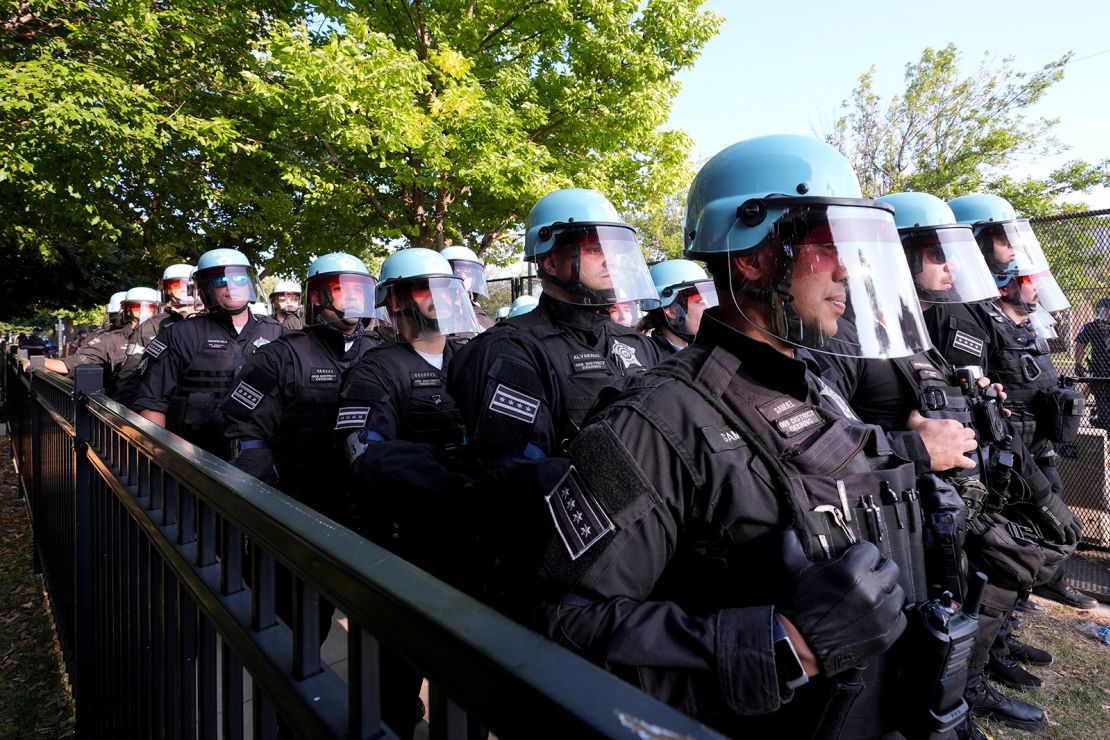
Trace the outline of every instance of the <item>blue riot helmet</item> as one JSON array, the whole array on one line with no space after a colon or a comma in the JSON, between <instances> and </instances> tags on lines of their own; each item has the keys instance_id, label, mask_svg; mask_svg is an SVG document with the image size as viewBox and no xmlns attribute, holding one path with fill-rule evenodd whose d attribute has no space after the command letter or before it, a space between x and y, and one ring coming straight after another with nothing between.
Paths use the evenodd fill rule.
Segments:
<instances>
[{"instance_id":1,"label":"blue riot helmet","mask_svg":"<svg viewBox=\"0 0 1110 740\"><path fill-rule=\"evenodd\" d=\"M191 312L196 301L196 297L193 293L193 275L195 267L188 264L179 263L167 266L163 273L160 284L160 289L163 303L168 304L180 313Z\"/></svg>"},{"instance_id":2,"label":"blue riot helmet","mask_svg":"<svg viewBox=\"0 0 1110 740\"><path fill-rule=\"evenodd\" d=\"M497 309L496 314L495 320L499 322L509 317L510 310L510 306L502 306Z\"/></svg>"},{"instance_id":3,"label":"blue riot helmet","mask_svg":"<svg viewBox=\"0 0 1110 740\"><path fill-rule=\"evenodd\" d=\"M121 310L124 322L133 320L142 322L150 318L160 310L162 304L160 292L152 288L144 287L136 287L127 291L121 303Z\"/></svg>"},{"instance_id":4,"label":"blue riot helmet","mask_svg":"<svg viewBox=\"0 0 1110 740\"><path fill-rule=\"evenodd\" d=\"M438 252L423 248L413 247L397 251L385 260L381 269L376 304L385 308L399 340L411 342L420 337L433 335L476 334L481 332L469 294L465 289L462 280L455 275L448 260Z\"/></svg>"},{"instance_id":5,"label":"blue riot helmet","mask_svg":"<svg viewBox=\"0 0 1110 740\"><path fill-rule=\"evenodd\" d=\"M350 327L377 317L376 294L377 282L361 259L346 253L330 253L317 258L309 266L304 289L306 316L305 325L324 324L337 328Z\"/></svg>"},{"instance_id":6,"label":"blue riot helmet","mask_svg":"<svg viewBox=\"0 0 1110 740\"><path fill-rule=\"evenodd\" d=\"M538 299L530 295L522 295L514 300L508 310L507 314L507 318L511 318L525 314L533 310L538 304Z\"/></svg>"},{"instance_id":7,"label":"blue riot helmet","mask_svg":"<svg viewBox=\"0 0 1110 740\"><path fill-rule=\"evenodd\" d=\"M559 290L558 299L577 305L608 306L621 301L636 301L646 310L657 307L658 300L633 228L622 220L610 202L598 192L585 189L565 189L545 195L532 209L527 220L525 240L525 260L535 262L542 282Z\"/></svg>"},{"instance_id":8,"label":"blue riot helmet","mask_svg":"<svg viewBox=\"0 0 1110 740\"><path fill-rule=\"evenodd\" d=\"M677 259L657 263L650 268L650 274L661 300L661 306L649 314L656 329L665 328L687 343L692 342L699 328L701 315L706 309L717 305L717 294L712 281L701 266L689 260Z\"/></svg>"},{"instance_id":9,"label":"blue riot helmet","mask_svg":"<svg viewBox=\"0 0 1110 740\"><path fill-rule=\"evenodd\" d=\"M926 305L945 303L966 303L996 299L999 295L993 279L969 225L957 224L954 214L943 200L928 193L904 192L884 196L878 199L895 208L894 218L919 299Z\"/></svg>"},{"instance_id":10,"label":"blue riot helmet","mask_svg":"<svg viewBox=\"0 0 1110 740\"><path fill-rule=\"evenodd\" d=\"M281 280L276 282L270 291L269 296L271 307L271 315L277 315L280 310L290 314L296 313L302 308L302 286L294 280Z\"/></svg>"},{"instance_id":11,"label":"blue riot helmet","mask_svg":"<svg viewBox=\"0 0 1110 740\"><path fill-rule=\"evenodd\" d=\"M440 253L451 263L454 274L461 279L467 291L474 295L488 296L488 288L484 271L484 265L475 253L467 247L461 246L452 246L444 248Z\"/></svg>"},{"instance_id":12,"label":"blue riot helmet","mask_svg":"<svg viewBox=\"0 0 1110 740\"><path fill-rule=\"evenodd\" d=\"M1011 263L1015 263L1022 275L1029 275L1047 271L1049 266L1038 240L1027 219L1019 219L1012 205L1003 198L994 194L974 193L953 199L948 203L958 223L970 225L986 261L992 273L999 273Z\"/></svg>"},{"instance_id":13,"label":"blue riot helmet","mask_svg":"<svg viewBox=\"0 0 1110 740\"><path fill-rule=\"evenodd\" d=\"M115 327L120 325L122 313L122 301L126 295L126 291L119 291L112 294L106 306L107 321L109 326Z\"/></svg>"},{"instance_id":14,"label":"blue riot helmet","mask_svg":"<svg viewBox=\"0 0 1110 740\"><path fill-rule=\"evenodd\" d=\"M237 315L248 309L249 305L257 299L259 292L257 285L257 276L246 255L234 249L220 248L203 253L198 261L197 268L193 278L196 289L204 306L209 313L220 312Z\"/></svg>"},{"instance_id":15,"label":"blue riot helmet","mask_svg":"<svg viewBox=\"0 0 1110 740\"><path fill-rule=\"evenodd\" d=\"M827 143L804 136L779 135L755 138L732 145L710 159L697 174L689 190L684 238L686 256L707 261L727 315L734 308L752 329L766 335L771 343L804 346L831 354L883 358L907 356L930 348L928 335L894 221L892 206L862 197L856 176L845 157ZM858 339L838 338L841 317L854 323Z\"/></svg>"}]
</instances>

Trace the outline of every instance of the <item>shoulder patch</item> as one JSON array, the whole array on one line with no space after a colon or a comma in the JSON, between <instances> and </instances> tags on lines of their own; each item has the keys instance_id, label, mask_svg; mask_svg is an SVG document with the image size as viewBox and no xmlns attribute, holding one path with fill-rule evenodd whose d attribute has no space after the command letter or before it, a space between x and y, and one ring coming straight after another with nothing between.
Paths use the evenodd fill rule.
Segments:
<instances>
[{"instance_id":1,"label":"shoulder patch","mask_svg":"<svg viewBox=\"0 0 1110 740\"><path fill-rule=\"evenodd\" d=\"M145 353L151 357L157 358L167 349L167 345L160 340L156 339L146 347Z\"/></svg>"},{"instance_id":2,"label":"shoulder patch","mask_svg":"<svg viewBox=\"0 0 1110 740\"><path fill-rule=\"evenodd\" d=\"M265 345L270 343L271 340L264 337L259 337L252 343L256 348L260 348Z\"/></svg>"},{"instance_id":3,"label":"shoulder patch","mask_svg":"<svg viewBox=\"0 0 1110 740\"><path fill-rule=\"evenodd\" d=\"M572 464L563 477L545 498L556 529L571 559L576 560L615 528L610 518L593 495L586 489Z\"/></svg>"},{"instance_id":4,"label":"shoulder patch","mask_svg":"<svg viewBox=\"0 0 1110 740\"><path fill-rule=\"evenodd\" d=\"M961 331L955 331L951 345L953 349L960 350L976 356L981 356L983 351L984 343L983 341Z\"/></svg>"},{"instance_id":5,"label":"shoulder patch","mask_svg":"<svg viewBox=\"0 0 1110 740\"><path fill-rule=\"evenodd\" d=\"M240 381L230 397L245 407L251 410L255 409L261 401L264 394L244 381Z\"/></svg>"},{"instance_id":6,"label":"shoulder patch","mask_svg":"<svg viewBox=\"0 0 1110 740\"><path fill-rule=\"evenodd\" d=\"M338 410L337 420L334 429L338 430L341 429L353 428L362 429L365 425L370 411L370 407L343 407Z\"/></svg>"},{"instance_id":7,"label":"shoulder patch","mask_svg":"<svg viewBox=\"0 0 1110 740\"><path fill-rule=\"evenodd\" d=\"M488 408L492 411L529 423L534 423L540 404L540 400L536 398L514 390L502 384L498 384Z\"/></svg>"}]
</instances>

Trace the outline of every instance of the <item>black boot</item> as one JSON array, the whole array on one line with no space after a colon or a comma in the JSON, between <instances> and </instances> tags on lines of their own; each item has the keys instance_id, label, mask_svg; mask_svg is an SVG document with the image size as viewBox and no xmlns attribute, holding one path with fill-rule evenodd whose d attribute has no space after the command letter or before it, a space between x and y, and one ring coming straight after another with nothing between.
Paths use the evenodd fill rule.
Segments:
<instances>
[{"instance_id":1,"label":"black boot","mask_svg":"<svg viewBox=\"0 0 1110 740\"><path fill-rule=\"evenodd\" d=\"M965 718L964 722L957 726L955 731L957 740L988 740L988 737L977 727L969 714Z\"/></svg>"},{"instance_id":2,"label":"black boot","mask_svg":"<svg viewBox=\"0 0 1110 740\"><path fill-rule=\"evenodd\" d=\"M1045 598L1074 607L1080 610L1087 610L1096 608L1099 602L1095 599L1084 594L1067 584L1062 580L1055 580L1049 583L1034 588L1034 593Z\"/></svg>"},{"instance_id":3,"label":"black boot","mask_svg":"<svg viewBox=\"0 0 1110 740\"><path fill-rule=\"evenodd\" d=\"M1019 662L1031 665L1040 666L1046 666L1052 664L1053 656L1045 651L1023 643L1013 637L1007 638L1007 647L1010 658Z\"/></svg>"},{"instance_id":4,"label":"black boot","mask_svg":"<svg viewBox=\"0 0 1110 740\"><path fill-rule=\"evenodd\" d=\"M999 682L1010 688L1021 691L1040 687L1042 683L1040 679L1027 671L1011 659L992 656L987 664L987 671L990 676Z\"/></svg>"},{"instance_id":5,"label":"black boot","mask_svg":"<svg viewBox=\"0 0 1110 740\"><path fill-rule=\"evenodd\" d=\"M1028 730L1037 730L1045 724L1045 714L1038 708L1025 702L1004 696L981 676L974 681L975 685L969 685L965 693L965 698L969 705L973 715L991 718L1013 728Z\"/></svg>"}]
</instances>

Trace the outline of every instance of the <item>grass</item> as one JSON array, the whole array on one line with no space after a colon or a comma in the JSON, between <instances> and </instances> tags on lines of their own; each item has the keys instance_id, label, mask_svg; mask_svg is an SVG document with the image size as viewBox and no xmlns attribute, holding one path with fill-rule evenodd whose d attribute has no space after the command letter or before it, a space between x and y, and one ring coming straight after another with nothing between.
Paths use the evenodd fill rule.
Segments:
<instances>
[{"instance_id":1,"label":"grass","mask_svg":"<svg viewBox=\"0 0 1110 740\"><path fill-rule=\"evenodd\" d=\"M1079 624L1088 621L1110 626L1110 608L1104 604L1094 610L1083 612L1033 596L1033 601L1044 607L1045 611L1032 613L1019 612L1026 626L1017 637L1024 642L1048 651L1055 657L1053 663L1045 667L1025 667L1043 680L1043 687L1027 692L1004 691L1007 695L1027 701L1045 710L1048 721L1042 730L1032 733L1012 729L995 722L979 722L980 729L997 740L1007 740L1030 737L1092 740L1098 738L1110 738L1110 646L1080 632Z\"/></svg>"},{"instance_id":2,"label":"grass","mask_svg":"<svg viewBox=\"0 0 1110 740\"><path fill-rule=\"evenodd\" d=\"M33 572L30 527L26 508L15 483L16 477L10 461L8 439L0 437L0 536L0 738L60 738L74 736L74 708L63 670L61 652L55 634L41 578Z\"/></svg>"}]
</instances>

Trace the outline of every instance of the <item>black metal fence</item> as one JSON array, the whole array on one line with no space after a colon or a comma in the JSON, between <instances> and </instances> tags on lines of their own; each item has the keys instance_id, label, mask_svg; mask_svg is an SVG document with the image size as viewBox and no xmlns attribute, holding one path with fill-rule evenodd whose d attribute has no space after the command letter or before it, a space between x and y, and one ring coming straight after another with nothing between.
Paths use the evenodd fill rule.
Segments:
<instances>
[{"instance_id":1,"label":"black metal fence","mask_svg":"<svg viewBox=\"0 0 1110 740\"><path fill-rule=\"evenodd\" d=\"M1055 314L1057 338L1050 342L1055 365L1061 374L1076 376L1076 350L1080 347L1079 338L1104 336L1110 343L1110 323L1102 331L1098 321L1097 309L1100 299L1110 297L1110 209L1032 219L1031 224L1051 263L1053 273L1072 307ZM1110 549L1110 431L1110 344L1102 348L1089 341L1084 348L1084 377L1108 377L1107 381L1080 382L1076 386L1087 394L1088 409L1083 419L1079 439L1075 445L1058 447L1058 467L1065 485L1064 496L1070 507L1084 520L1084 544L1102 549Z\"/></svg>"},{"instance_id":2,"label":"black metal fence","mask_svg":"<svg viewBox=\"0 0 1110 740\"><path fill-rule=\"evenodd\" d=\"M385 644L430 680L430 737L462 739L484 727L503 737L716 737L704 727L442 583L404 561L114 403L100 392L100 369L80 366L73 380L37 369L26 374L5 354L3 371L13 458L32 516L35 553L46 583L75 696L79 737L270 738L280 736L397 737L381 720L378 649ZM345 680L321 661L317 602L323 596L348 616ZM279 563L293 574L293 618L288 626L275 615L275 568Z\"/></svg>"}]
</instances>

